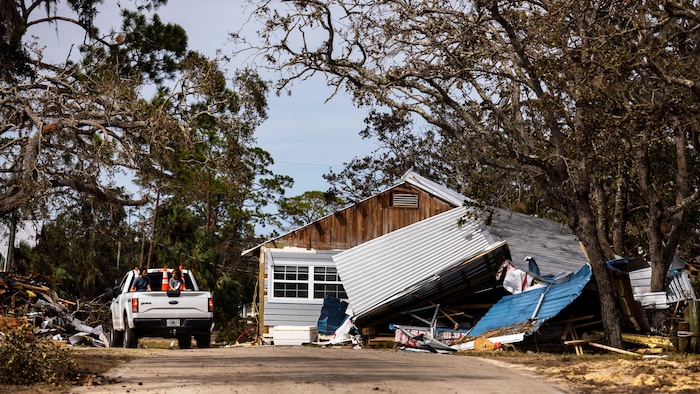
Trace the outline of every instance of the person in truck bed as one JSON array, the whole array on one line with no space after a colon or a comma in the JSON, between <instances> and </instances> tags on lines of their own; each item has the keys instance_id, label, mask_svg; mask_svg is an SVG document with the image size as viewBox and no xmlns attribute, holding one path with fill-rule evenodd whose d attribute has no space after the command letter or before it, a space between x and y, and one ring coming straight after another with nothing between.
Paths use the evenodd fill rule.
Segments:
<instances>
[{"instance_id":1,"label":"person in truck bed","mask_svg":"<svg viewBox=\"0 0 700 394\"><path fill-rule=\"evenodd\" d=\"M186 288L185 282L182 276L182 272L179 268L176 268L172 270L172 275L169 281L169 290L185 290Z\"/></svg>"},{"instance_id":2,"label":"person in truck bed","mask_svg":"<svg viewBox=\"0 0 700 394\"><path fill-rule=\"evenodd\" d=\"M131 292L138 291L151 291L151 283L147 273L147 269L144 267L139 271L141 275L134 280L130 289Z\"/></svg>"}]
</instances>

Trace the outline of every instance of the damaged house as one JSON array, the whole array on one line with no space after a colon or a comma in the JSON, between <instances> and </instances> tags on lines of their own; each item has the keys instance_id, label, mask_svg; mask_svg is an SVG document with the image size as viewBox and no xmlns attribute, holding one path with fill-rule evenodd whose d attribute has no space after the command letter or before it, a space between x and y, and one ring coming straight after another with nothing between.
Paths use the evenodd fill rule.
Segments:
<instances>
[{"instance_id":1,"label":"damaged house","mask_svg":"<svg viewBox=\"0 0 700 394\"><path fill-rule=\"evenodd\" d=\"M316 326L325 294L333 296L345 294L339 279L332 256L388 233L447 211L461 205L463 200L456 194L443 189L431 190L426 180L414 173L408 172L399 183L384 191L300 228L289 232L243 252L243 256L259 258L259 309L258 320L261 333L268 333L271 326Z\"/></svg>"},{"instance_id":2,"label":"damaged house","mask_svg":"<svg viewBox=\"0 0 700 394\"><path fill-rule=\"evenodd\" d=\"M464 196L409 171L399 183L367 199L243 252L243 256L256 256L259 260L259 328L262 334L274 331L274 327L314 327L317 323L325 296L347 299L354 311L356 325L369 335L382 333L409 310L437 304L442 305L442 313L459 326L468 327L506 293L496 277L501 265L500 256L513 261L516 266L527 266L526 257L533 257L542 275L558 275L576 270L588 263L577 239L566 226L543 219L500 209L492 210L487 218L465 217ZM457 225L461 218L466 219L463 225Z\"/></svg>"},{"instance_id":3,"label":"damaged house","mask_svg":"<svg viewBox=\"0 0 700 394\"><path fill-rule=\"evenodd\" d=\"M285 339L280 333L296 332L297 339L286 344L315 341L317 332L328 335L334 333L322 321L327 314L324 300L342 300L342 315L347 305L354 324L368 338L404 333L410 342L417 333L404 327L427 329L432 336L438 328L489 337L507 336L502 343L523 341L537 332L539 339L578 340L577 328L599 326L599 304L583 247L567 226L548 220L497 208L481 211L465 208L466 197L409 171L399 183L367 199L243 252L243 256L256 257L259 262L258 320L261 337L280 345ZM618 276L623 283L616 287L626 326L633 331L647 333L648 328L638 301L645 297L643 288L636 285L640 271ZM667 304L677 299L696 299L685 276L674 274L668 294L660 294Z\"/></svg>"}]
</instances>

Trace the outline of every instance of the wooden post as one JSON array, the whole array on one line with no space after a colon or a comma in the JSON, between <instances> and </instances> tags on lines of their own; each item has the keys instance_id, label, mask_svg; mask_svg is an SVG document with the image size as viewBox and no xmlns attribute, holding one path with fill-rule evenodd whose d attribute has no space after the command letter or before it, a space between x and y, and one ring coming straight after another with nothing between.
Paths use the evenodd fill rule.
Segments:
<instances>
[{"instance_id":1,"label":"wooden post","mask_svg":"<svg viewBox=\"0 0 700 394\"><path fill-rule=\"evenodd\" d=\"M688 352L689 340L689 338L682 336L678 335L678 352L683 354ZM689 331L689 323L686 321L680 321L678 324L678 331Z\"/></svg>"},{"instance_id":2,"label":"wooden post","mask_svg":"<svg viewBox=\"0 0 700 394\"><path fill-rule=\"evenodd\" d=\"M689 353L700 353L700 301L696 301L688 300L688 315L689 331L693 334L689 342Z\"/></svg>"},{"instance_id":3,"label":"wooden post","mask_svg":"<svg viewBox=\"0 0 700 394\"><path fill-rule=\"evenodd\" d=\"M262 338L264 333L266 333L264 327L265 289L266 282L265 277L266 272L265 265L265 260L266 250L265 246L261 246L259 254L258 283L258 307L257 311L258 333L258 340L262 345Z\"/></svg>"}]
</instances>

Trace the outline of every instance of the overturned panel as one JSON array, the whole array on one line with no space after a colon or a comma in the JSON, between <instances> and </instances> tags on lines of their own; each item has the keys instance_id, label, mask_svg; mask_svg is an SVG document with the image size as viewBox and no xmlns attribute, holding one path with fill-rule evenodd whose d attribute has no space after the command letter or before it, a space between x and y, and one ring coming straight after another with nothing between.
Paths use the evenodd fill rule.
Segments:
<instances>
[{"instance_id":1,"label":"overturned panel","mask_svg":"<svg viewBox=\"0 0 700 394\"><path fill-rule=\"evenodd\" d=\"M496 255L500 254L507 255L508 251L506 244L502 243L492 249L438 273L427 280L417 283L378 305L354 317L357 327L371 326L377 327L404 311L437 303L447 305L466 297L484 294L500 287L500 283L495 279L498 268Z\"/></svg>"},{"instance_id":2,"label":"overturned panel","mask_svg":"<svg viewBox=\"0 0 700 394\"><path fill-rule=\"evenodd\" d=\"M500 301L496 304L480 319L469 333L470 337L519 334L529 335L537 331L544 322L558 314L580 296L584 288L591 279L591 270L590 265L586 264L570 276L566 276L554 281L550 285L503 297Z\"/></svg>"},{"instance_id":3,"label":"overturned panel","mask_svg":"<svg viewBox=\"0 0 700 394\"><path fill-rule=\"evenodd\" d=\"M432 287L429 284L439 282L441 273L450 270L471 259L505 244L504 242L494 242L486 230L476 221L471 220L460 226L459 221L465 213L465 208L459 207L385 235L333 256L339 274L342 280L350 302L357 316L409 294Z\"/></svg>"}]
</instances>

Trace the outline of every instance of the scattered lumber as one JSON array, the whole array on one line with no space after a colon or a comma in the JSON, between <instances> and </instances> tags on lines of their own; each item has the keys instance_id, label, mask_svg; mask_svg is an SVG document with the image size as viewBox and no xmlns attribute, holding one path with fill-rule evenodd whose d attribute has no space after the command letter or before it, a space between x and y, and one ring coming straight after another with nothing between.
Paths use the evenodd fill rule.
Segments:
<instances>
[{"instance_id":1,"label":"scattered lumber","mask_svg":"<svg viewBox=\"0 0 700 394\"><path fill-rule=\"evenodd\" d=\"M629 351L601 344L594 342L588 342L588 346L589 345L603 349L610 351L619 353L629 355L639 356L639 354Z\"/></svg>"},{"instance_id":2,"label":"scattered lumber","mask_svg":"<svg viewBox=\"0 0 700 394\"><path fill-rule=\"evenodd\" d=\"M654 335L639 334L627 333L622 333L622 339L624 342L633 343L633 344L645 346L649 348L660 348L671 351L676 350L674 345L669 337ZM593 335L603 336L603 332L594 331Z\"/></svg>"}]
</instances>

